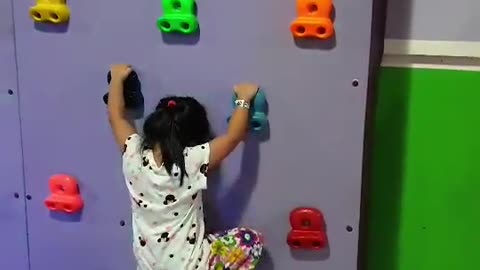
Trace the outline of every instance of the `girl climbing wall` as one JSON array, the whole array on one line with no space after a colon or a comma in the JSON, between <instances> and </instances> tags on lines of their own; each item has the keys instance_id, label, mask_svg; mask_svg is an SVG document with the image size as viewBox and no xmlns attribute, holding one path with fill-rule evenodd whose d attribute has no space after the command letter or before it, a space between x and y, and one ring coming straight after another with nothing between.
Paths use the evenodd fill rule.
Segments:
<instances>
[{"instance_id":1,"label":"girl climbing wall","mask_svg":"<svg viewBox=\"0 0 480 270\"><path fill-rule=\"evenodd\" d=\"M123 83L133 69L127 65L113 65L111 69L111 79L108 104L109 119L117 143L123 154L123 171L132 201L133 226L134 242L133 246L138 270L151 270L155 269L170 270L211 269L249 270L254 268L261 254L262 248L261 236L255 231L244 228L237 228L224 232L206 236L201 191L207 189L207 171L216 167L230 154L243 139L248 129L250 103L258 91L258 86L253 84L242 84L235 86L236 108L231 118L228 130L225 134L210 141L210 126L205 109L198 101L190 97L168 97L161 99L154 112L147 117L143 127L143 136L138 134L132 120L127 116L123 91Z\"/></svg>"}]
</instances>

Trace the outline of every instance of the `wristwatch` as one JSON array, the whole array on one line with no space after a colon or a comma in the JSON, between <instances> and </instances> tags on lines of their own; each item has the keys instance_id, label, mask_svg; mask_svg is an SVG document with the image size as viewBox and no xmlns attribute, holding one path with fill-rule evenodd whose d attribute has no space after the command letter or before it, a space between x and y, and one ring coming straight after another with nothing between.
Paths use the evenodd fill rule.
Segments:
<instances>
[{"instance_id":1,"label":"wristwatch","mask_svg":"<svg viewBox=\"0 0 480 270\"><path fill-rule=\"evenodd\" d=\"M241 108L250 109L250 103L248 101L244 100L235 100L235 104L236 106Z\"/></svg>"}]
</instances>

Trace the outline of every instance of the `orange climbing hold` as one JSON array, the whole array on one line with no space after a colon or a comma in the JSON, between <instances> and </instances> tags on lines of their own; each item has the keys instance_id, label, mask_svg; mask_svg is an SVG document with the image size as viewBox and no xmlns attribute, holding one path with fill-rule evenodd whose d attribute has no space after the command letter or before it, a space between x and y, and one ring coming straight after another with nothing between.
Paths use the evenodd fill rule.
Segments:
<instances>
[{"instance_id":1,"label":"orange climbing hold","mask_svg":"<svg viewBox=\"0 0 480 270\"><path fill-rule=\"evenodd\" d=\"M334 32L334 28L333 23L330 17L333 7L332 0L297 0L297 19L292 22L290 29L294 37L299 38L310 38L327 39L333 36Z\"/></svg>"}]
</instances>

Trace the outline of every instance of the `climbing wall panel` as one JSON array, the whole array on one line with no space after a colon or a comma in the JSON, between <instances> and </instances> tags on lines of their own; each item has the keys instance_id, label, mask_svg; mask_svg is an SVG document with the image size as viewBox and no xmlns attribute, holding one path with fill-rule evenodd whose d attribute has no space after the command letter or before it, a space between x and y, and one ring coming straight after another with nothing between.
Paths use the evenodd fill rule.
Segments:
<instances>
[{"instance_id":1,"label":"climbing wall panel","mask_svg":"<svg viewBox=\"0 0 480 270\"><path fill-rule=\"evenodd\" d=\"M20 132L20 122L18 104L19 92L17 86L17 76L14 41L14 28L11 1L0 1L0 121L1 125L0 140L0 237L2 240L0 244L0 269L11 269L28 270L27 244L25 208L24 183L22 161L22 152Z\"/></svg>"},{"instance_id":2,"label":"climbing wall panel","mask_svg":"<svg viewBox=\"0 0 480 270\"><path fill-rule=\"evenodd\" d=\"M113 142L102 97L106 89L106 75L110 63L126 62L133 64L142 82L147 112L153 108L160 97L167 94L186 94L195 96L207 106L214 129L217 133L226 129L226 119L231 112L231 90L233 84L245 80L258 82L266 93L269 106L269 131L261 136L254 135L227 160L221 169L212 176L207 196L209 217L214 217L214 228L248 225L264 233L268 245L260 269L333 269L356 270L366 95L369 65L372 0L357 1L341 0L334 2L334 36L324 40L295 40L289 28L297 15L295 1L199 1L197 8L199 31L189 35L176 35L158 31L157 20L162 14L160 1L86 0L69 2L70 15L69 24L34 24L28 14L30 1L15 1L15 15L24 150L26 189L31 198L27 203L32 270L57 269L134 270L131 248L129 200L122 178L119 153ZM291 210L300 206L315 207L322 211L327 225L328 247L320 252L291 251L285 241L290 229L288 217ZM48 179L59 172L77 177L85 206L79 215L61 215L50 213L42 202L49 194Z\"/></svg>"}]
</instances>

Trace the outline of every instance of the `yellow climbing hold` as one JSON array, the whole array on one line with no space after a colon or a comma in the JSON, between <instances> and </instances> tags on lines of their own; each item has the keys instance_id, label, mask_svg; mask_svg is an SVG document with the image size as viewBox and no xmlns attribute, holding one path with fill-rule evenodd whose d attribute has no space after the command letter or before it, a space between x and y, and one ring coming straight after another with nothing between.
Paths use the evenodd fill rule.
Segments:
<instances>
[{"instance_id":1,"label":"yellow climbing hold","mask_svg":"<svg viewBox=\"0 0 480 270\"><path fill-rule=\"evenodd\" d=\"M70 12L69 8L66 3L66 0L36 0L36 4L30 8L30 17L37 23L45 23L60 24L67 23L70 16Z\"/></svg>"}]
</instances>

